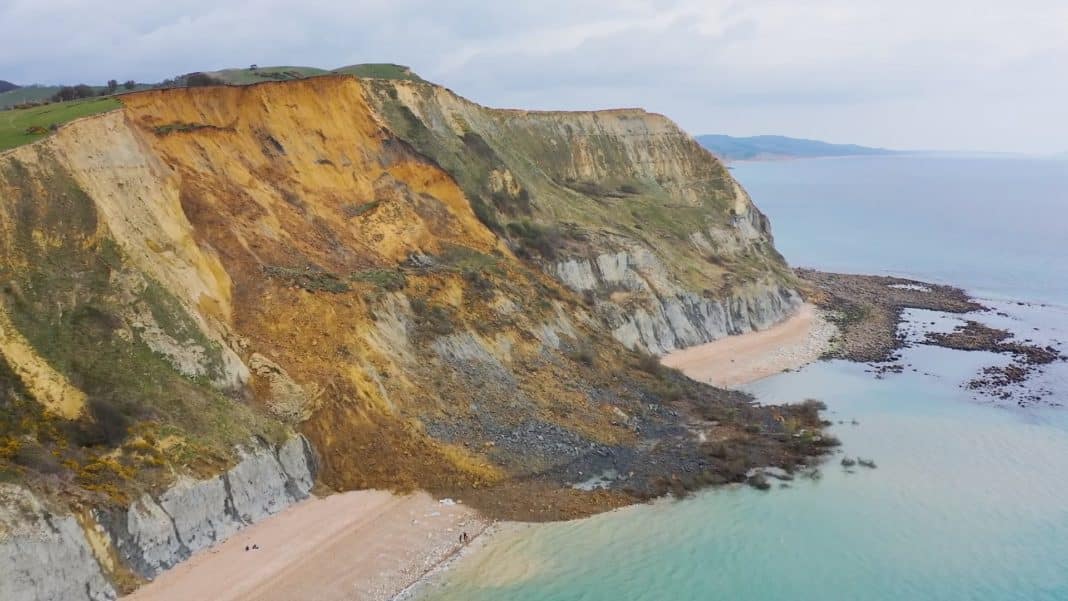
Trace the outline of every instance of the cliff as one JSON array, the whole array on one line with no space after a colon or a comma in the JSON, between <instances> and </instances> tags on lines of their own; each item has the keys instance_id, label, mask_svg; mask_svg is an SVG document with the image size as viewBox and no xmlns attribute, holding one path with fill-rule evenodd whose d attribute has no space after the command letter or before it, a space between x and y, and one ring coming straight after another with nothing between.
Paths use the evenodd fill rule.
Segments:
<instances>
[{"instance_id":1,"label":"cliff","mask_svg":"<svg viewBox=\"0 0 1068 601\"><path fill-rule=\"evenodd\" d=\"M126 508L85 510L75 515L56 513L27 489L13 484L0 484L0 561L4 577L0 582L0 598L7 600L40 599L89 599L93 601L116 599L116 587L111 583L130 584L141 578L150 579L199 551L309 495L317 468L307 440L298 435L276 449L256 440L241 451L241 459L234 467L215 477L199 480L183 477L157 497L144 493Z\"/></svg>"},{"instance_id":2,"label":"cliff","mask_svg":"<svg viewBox=\"0 0 1068 601\"><path fill-rule=\"evenodd\" d=\"M0 552L19 577L4 580L5 598L109 598L310 492L314 479L326 488L421 488L461 498L490 514L523 519L556 519L587 514L677 489L744 479L751 466L794 465L823 450L819 437L786 437L795 428L819 429L813 407L754 407L746 395L704 387L659 366L648 355L771 324L799 302L763 217L720 164L665 118L630 110L598 113L532 113L481 108L429 83L326 76L256 85L146 91L122 96L123 109L66 124L50 138L0 154L0 477L5 483ZM626 475L593 492L572 486L607 470ZM70 571L61 583L48 583L40 566L56 564ZM694 423L715 445L697 441Z\"/></svg>"},{"instance_id":3,"label":"cliff","mask_svg":"<svg viewBox=\"0 0 1068 601\"><path fill-rule=\"evenodd\" d=\"M779 320L801 303L782 257L775 251L769 223L722 164L667 118L637 109L568 113L486 109L432 84L393 80L365 80L369 95L393 131L454 175L485 223L532 254L543 256L548 272L575 291L583 293L598 315L627 347L661 353L764 327ZM546 245L531 237L550 237Z\"/></svg>"}]
</instances>

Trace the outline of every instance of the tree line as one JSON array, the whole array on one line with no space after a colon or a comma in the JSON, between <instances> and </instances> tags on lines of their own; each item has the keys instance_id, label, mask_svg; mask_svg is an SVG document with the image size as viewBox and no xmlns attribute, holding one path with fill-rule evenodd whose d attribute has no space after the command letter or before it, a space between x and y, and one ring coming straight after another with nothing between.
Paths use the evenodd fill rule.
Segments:
<instances>
[{"instance_id":1,"label":"tree line","mask_svg":"<svg viewBox=\"0 0 1068 601\"><path fill-rule=\"evenodd\" d=\"M116 93L120 86L117 80L112 79L108 81L105 87L99 91L88 85L84 84L80 84L72 86L63 86L50 98L54 102L60 102L93 97L110 95ZM136 88L137 84L134 80L129 80L121 85L126 90L132 90Z\"/></svg>"},{"instance_id":2,"label":"tree line","mask_svg":"<svg viewBox=\"0 0 1068 601\"><path fill-rule=\"evenodd\" d=\"M63 86L51 97L51 101L58 102L101 96L111 95L117 92L120 86L117 80L112 79L108 81L105 87L99 90L86 84L80 84L72 86ZM175 87L198 87L216 85L222 85L226 82L202 72L195 72L165 80L154 86L162 88ZM134 90L138 85L134 80L129 80L120 85L126 91Z\"/></svg>"}]
</instances>

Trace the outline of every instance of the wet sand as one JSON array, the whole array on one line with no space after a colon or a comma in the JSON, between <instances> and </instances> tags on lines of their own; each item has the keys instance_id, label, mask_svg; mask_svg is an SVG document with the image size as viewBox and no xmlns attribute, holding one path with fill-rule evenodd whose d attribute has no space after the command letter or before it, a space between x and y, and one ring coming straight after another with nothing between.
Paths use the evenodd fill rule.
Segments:
<instances>
[{"instance_id":1,"label":"wet sand","mask_svg":"<svg viewBox=\"0 0 1068 601\"><path fill-rule=\"evenodd\" d=\"M199 553L123 599L127 601L291 601L295 599L315 601L389 600L462 549L458 538L463 531L473 539L485 529L488 523L463 505L442 504L424 492L403 497L381 491L357 491L320 498L309 499L240 532L219 545ZM260 549L245 551L255 543Z\"/></svg>"},{"instance_id":2,"label":"wet sand","mask_svg":"<svg viewBox=\"0 0 1068 601\"><path fill-rule=\"evenodd\" d=\"M824 319L817 308L810 304L805 304L793 315L784 321L768 329L729 337L671 353L662 357L662 364L678 369L693 379L726 388L736 387L790 369L795 369L816 360L829 349L837 329Z\"/></svg>"}]
</instances>

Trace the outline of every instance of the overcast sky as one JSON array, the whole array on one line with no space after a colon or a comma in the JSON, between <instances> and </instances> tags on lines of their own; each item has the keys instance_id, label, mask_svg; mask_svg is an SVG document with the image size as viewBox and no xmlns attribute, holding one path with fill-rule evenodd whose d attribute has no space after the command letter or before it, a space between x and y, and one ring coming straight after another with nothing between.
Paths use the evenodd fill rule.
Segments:
<instances>
[{"instance_id":1,"label":"overcast sky","mask_svg":"<svg viewBox=\"0 0 1068 601\"><path fill-rule=\"evenodd\" d=\"M20 83L99 83L108 79L154 81L186 72L235 66L289 64L335 67L358 62L397 62L480 103L493 106L563 109L639 106L668 115L692 133L781 134L899 148L1059 152L1068 150L1068 0L544 0L521 7L507 1L311 0L169 0L162 2L119 0L0 0L0 78Z\"/></svg>"}]
</instances>

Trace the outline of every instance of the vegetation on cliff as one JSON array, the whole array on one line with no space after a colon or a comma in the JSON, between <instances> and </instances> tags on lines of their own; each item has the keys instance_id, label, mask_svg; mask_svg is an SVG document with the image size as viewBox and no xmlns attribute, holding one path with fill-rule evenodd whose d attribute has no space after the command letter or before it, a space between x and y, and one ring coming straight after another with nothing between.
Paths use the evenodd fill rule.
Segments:
<instances>
[{"instance_id":1,"label":"vegetation on cliff","mask_svg":"<svg viewBox=\"0 0 1068 601\"><path fill-rule=\"evenodd\" d=\"M569 114L487 110L393 69L393 80L327 76L252 85L154 90L122 95L122 110L67 124L47 139L0 156L0 247L4 292L0 297L1 473L46 494L59 492L88 506L122 504L185 473L214 473L235 462L234 447L256 436L276 442L295 429L308 435L321 457L323 483L336 488L419 487L463 497L491 514L544 520L581 515L673 490L745 479L748 468L769 465L792 467L827 448L813 407L757 407L748 396L700 385L668 370L606 326L605 311L635 312L664 296L685 294L730 305L737 288L762 282L787 285L792 277L772 246L767 223L721 165L666 119L638 111ZM558 264L578 258L617 266L619 278L643 277L637 286L578 290L558 277ZM604 489L589 491L571 487L609 469L624 475ZM695 426L714 443L696 443ZM646 261L630 267L612 256Z\"/></svg>"}]
</instances>

